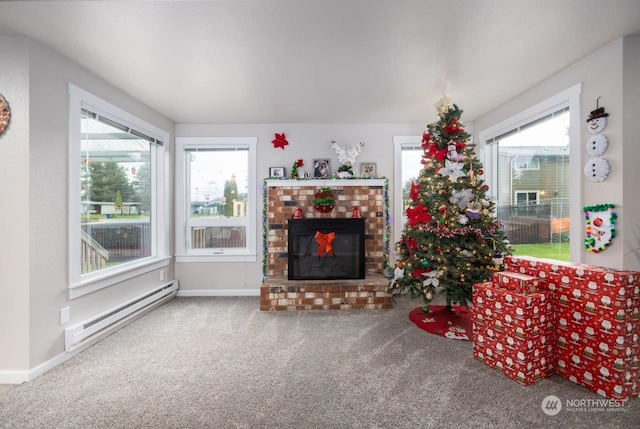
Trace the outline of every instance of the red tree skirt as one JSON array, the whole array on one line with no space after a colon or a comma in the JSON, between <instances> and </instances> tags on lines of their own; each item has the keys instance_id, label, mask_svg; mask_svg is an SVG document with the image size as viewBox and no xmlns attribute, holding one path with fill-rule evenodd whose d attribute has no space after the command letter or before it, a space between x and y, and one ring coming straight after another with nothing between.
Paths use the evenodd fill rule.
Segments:
<instances>
[{"instance_id":1,"label":"red tree skirt","mask_svg":"<svg viewBox=\"0 0 640 429\"><path fill-rule=\"evenodd\" d=\"M463 306L453 306L454 313L448 312L443 305L429 305L430 311L426 314L420 306L409 313L409 319L413 322L420 328L430 333L442 336L450 339L467 340L471 340L473 327L472 312L467 308Z\"/></svg>"}]
</instances>

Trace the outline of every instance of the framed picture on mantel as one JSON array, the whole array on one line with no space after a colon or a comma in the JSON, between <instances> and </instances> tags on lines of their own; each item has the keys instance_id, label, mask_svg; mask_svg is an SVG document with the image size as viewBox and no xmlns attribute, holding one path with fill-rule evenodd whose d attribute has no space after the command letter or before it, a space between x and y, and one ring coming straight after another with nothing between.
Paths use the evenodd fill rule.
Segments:
<instances>
[{"instance_id":1,"label":"framed picture on mantel","mask_svg":"<svg viewBox=\"0 0 640 429\"><path fill-rule=\"evenodd\" d=\"M376 169L376 163L372 162L363 162L361 163L360 164L360 175L363 177L367 178L371 178L376 177L377 174Z\"/></svg>"},{"instance_id":2,"label":"framed picture on mantel","mask_svg":"<svg viewBox=\"0 0 640 429\"><path fill-rule=\"evenodd\" d=\"M284 178L285 176L285 168L283 167L270 167L269 170L269 177Z\"/></svg>"},{"instance_id":3,"label":"framed picture on mantel","mask_svg":"<svg viewBox=\"0 0 640 429\"><path fill-rule=\"evenodd\" d=\"M329 177L331 173L330 168L330 161L326 159L316 159L313 161L314 173L314 178L325 178Z\"/></svg>"}]
</instances>

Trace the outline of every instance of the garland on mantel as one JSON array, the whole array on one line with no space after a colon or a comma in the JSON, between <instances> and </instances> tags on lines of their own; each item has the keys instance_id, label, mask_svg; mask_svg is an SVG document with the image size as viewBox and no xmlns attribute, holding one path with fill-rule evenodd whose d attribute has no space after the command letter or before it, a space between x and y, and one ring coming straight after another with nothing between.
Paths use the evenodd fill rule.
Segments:
<instances>
[{"instance_id":1,"label":"garland on mantel","mask_svg":"<svg viewBox=\"0 0 640 429\"><path fill-rule=\"evenodd\" d=\"M384 215L386 222L383 238L384 247L383 256L383 269L387 268L389 264L391 229L391 220L389 214L389 202L388 179L384 177L352 177L344 179L334 178L320 179L323 180L341 180L339 181L358 179L364 180L379 179L384 180L383 190L384 204ZM263 282L268 278L268 243L267 239L268 231L268 202L267 181L272 180L293 180L279 177L277 178L266 178L263 182L263 199L262 222L263 250L262 266L263 276ZM300 179L292 179L297 181L316 180L319 179Z\"/></svg>"},{"instance_id":2,"label":"garland on mantel","mask_svg":"<svg viewBox=\"0 0 640 429\"><path fill-rule=\"evenodd\" d=\"M307 177L290 178L292 177L269 177L263 180L280 180L285 181L289 180L302 181L314 180L331 181L354 180L373 180L382 179L387 180L385 176L380 177L366 176L351 176L342 178L338 177L330 176L329 177L317 178L311 177L305 178Z\"/></svg>"}]
</instances>

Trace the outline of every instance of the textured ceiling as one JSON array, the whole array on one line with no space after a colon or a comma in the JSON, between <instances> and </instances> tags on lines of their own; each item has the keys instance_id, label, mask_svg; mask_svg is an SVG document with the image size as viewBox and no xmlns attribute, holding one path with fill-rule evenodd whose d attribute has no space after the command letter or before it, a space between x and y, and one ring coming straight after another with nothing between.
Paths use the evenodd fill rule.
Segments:
<instances>
[{"instance_id":1,"label":"textured ceiling","mask_svg":"<svg viewBox=\"0 0 640 429\"><path fill-rule=\"evenodd\" d=\"M0 2L0 34L23 34L52 47L177 123L275 123L431 122L435 117L433 105L444 92L465 111L465 121L474 120L588 54L622 36L640 33L640 0L624 0L265 0L257 1L44 1Z\"/></svg>"}]
</instances>

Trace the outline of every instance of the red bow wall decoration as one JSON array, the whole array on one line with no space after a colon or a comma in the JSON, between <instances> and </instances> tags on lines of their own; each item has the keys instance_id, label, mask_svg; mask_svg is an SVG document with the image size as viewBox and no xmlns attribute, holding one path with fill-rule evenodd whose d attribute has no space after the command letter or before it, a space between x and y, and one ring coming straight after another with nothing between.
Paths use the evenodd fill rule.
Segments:
<instances>
[{"instance_id":1,"label":"red bow wall decoration","mask_svg":"<svg viewBox=\"0 0 640 429\"><path fill-rule=\"evenodd\" d=\"M280 134L276 133L275 134L275 138L272 142L274 146L274 148L278 148L279 147L284 150L285 146L289 144L287 140L286 141L285 133Z\"/></svg>"},{"instance_id":2,"label":"red bow wall decoration","mask_svg":"<svg viewBox=\"0 0 640 429\"><path fill-rule=\"evenodd\" d=\"M335 232L331 232L326 234L320 233L322 232L317 231L315 235L315 239L319 246L317 252L318 256L321 256L333 254L332 246L331 244L335 238Z\"/></svg>"}]
</instances>

